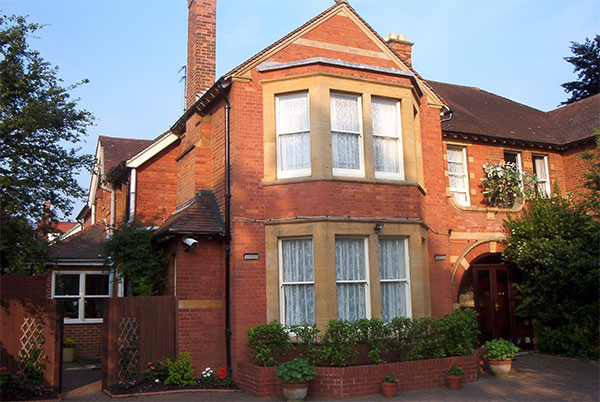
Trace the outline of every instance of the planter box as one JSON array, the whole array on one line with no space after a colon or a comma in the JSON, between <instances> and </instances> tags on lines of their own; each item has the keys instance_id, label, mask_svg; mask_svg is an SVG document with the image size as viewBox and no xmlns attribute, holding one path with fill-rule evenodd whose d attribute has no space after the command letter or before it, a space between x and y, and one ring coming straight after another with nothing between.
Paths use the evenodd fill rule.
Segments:
<instances>
[{"instance_id":1,"label":"planter box","mask_svg":"<svg viewBox=\"0 0 600 402\"><path fill-rule=\"evenodd\" d=\"M463 383L478 381L480 354L477 350L473 355L428 360L345 367L317 367L318 374L311 383L309 389L309 396L342 399L381 394L381 381L384 376L393 372L399 380L398 392L429 389L447 386L447 378L446 371L452 363L456 363L465 370L463 378ZM246 392L261 397L282 395L281 382L274 378L274 367L260 367L247 363L238 363L235 373L235 380L237 385Z\"/></svg>"},{"instance_id":2,"label":"planter box","mask_svg":"<svg viewBox=\"0 0 600 402\"><path fill-rule=\"evenodd\" d=\"M77 351L76 347L63 347L62 359L63 363L69 363L74 362L77 358Z\"/></svg>"}]
</instances>

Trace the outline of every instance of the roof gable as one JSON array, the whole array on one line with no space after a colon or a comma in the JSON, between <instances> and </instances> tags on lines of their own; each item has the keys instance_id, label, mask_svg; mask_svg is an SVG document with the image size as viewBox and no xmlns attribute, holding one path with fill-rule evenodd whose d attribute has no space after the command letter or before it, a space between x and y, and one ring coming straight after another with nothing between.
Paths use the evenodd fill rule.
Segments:
<instances>
[{"instance_id":1,"label":"roof gable","mask_svg":"<svg viewBox=\"0 0 600 402\"><path fill-rule=\"evenodd\" d=\"M443 108L444 102L410 66L406 65L402 59L366 21L361 18L358 14L347 2L342 0L261 51L229 72L224 77L251 79L251 71L263 62L286 62L311 58L339 59L372 66L409 72L413 74L428 96L428 101L430 105Z\"/></svg>"}]
</instances>

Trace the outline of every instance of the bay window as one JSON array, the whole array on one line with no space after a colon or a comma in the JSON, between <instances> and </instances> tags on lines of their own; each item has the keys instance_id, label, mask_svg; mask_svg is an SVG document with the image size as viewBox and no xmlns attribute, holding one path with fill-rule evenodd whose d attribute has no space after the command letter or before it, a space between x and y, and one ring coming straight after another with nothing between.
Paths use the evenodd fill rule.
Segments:
<instances>
[{"instance_id":1,"label":"bay window","mask_svg":"<svg viewBox=\"0 0 600 402\"><path fill-rule=\"evenodd\" d=\"M311 155L310 132L309 103L308 92L291 93L276 96L276 116L278 175L279 178L283 178L307 176L311 176Z\"/></svg>"},{"instance_id":2,"label":"bay window","mask_svg":"<svg viewBox=\"0 0 600 402\"><path fill-rule=\"evenodd\" d=\"M354 321L363 318L370 318L369 288L367 258L367 238L347 238L343 237L335 239L336 273L337 297L338 315L338 319Z\"/></svg>"},{"instance_id":3,"label":"bay window","mask_svg":"<svg viewBox=\"0 0 600 402\"><path fill-rule=\"evenodd\" d=\"M372 99L372 120L374 144L374 155L375 175L377 178L404 179L401 135L400 102L389 99L374 97Z\"/></svg>"},{"instance_id":4,"label":"bay window","mask_svg":"<svg viewBox=\"0 0 600 402\"><path fill-rule=\"evenodd\" d=\"M104 300L111 296L111 282L109 274L102 272L54 271L52 278L52 297L61 301L64 307L65 315L65 322L102 322L102 317Z\"/></svg>"},{"instance_id":5,"label":"bay window","mask_svg":"<svg viewBox=\"0 0 600 402\"><path fill-rule=\"evenodd\" d=\"M408 240L405 238L379 238L379 257L381 300L382 319L387 322L396 317L411 317L410 291L408 255Z\"/></svg>"},{"instance_id":6,"label":"bay window","mask_svg":"<svg viewBox=\"0 0 600 402\"><path fill-rule=\"evenodd\" d=\"M466 147L451 146L447 146L449 189L459 204L465 206L469 206L470 202L468 181L468 177L466 153Z\"/></svg>"},{"instance_id":7,"label":"bay window","mask_svg":"<svg viewBox=\"0 0 600 402\"><path fill-rule=\"evenodd\" d=\"M294 325L315 324L314 270L312 238L300 238L298 239L279 239L279 257L280 267L279 271L280 279L280 300L281 304L280 309L281 314L280 321L286 325Z\"/></svg>"},{"instance_id":8,"label":"bay window","mask_svg":"<svg viewBox=\"0 0 600 402\"><path fill-rule=\"evenodd\" d=\"M362 129L362 106L360 96L337 93L331 93L330 102L331 134L333 175L342 176L364 176L363 136Z\"/></svg>"}]
</instances>

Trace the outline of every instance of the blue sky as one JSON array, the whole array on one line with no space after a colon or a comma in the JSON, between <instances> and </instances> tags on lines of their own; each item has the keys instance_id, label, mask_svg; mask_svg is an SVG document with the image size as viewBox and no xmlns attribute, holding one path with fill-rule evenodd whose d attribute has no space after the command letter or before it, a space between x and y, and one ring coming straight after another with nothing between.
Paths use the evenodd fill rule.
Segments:
<instances>
[{"instance_id":1,"label":"blue sky","mask_svg":"<svg viewBox=\"0 0 600 402\"><path fill-rule=\"evenodd\" d=\"M98 135L150 139L169 129L183 112L183 88L178 71L186 62L187 20L187 0L1 0L0 7L3 15L29 15L29 21L48 25L30 43L32 48L39 50L43 58L60 68L60 76L67 85L87 78L91 82L73 91L73 96L80 98L79 106L93 112L97 124L89 129L83 152L94 153ZM545 111L553 109L568 97L559 84L575 79L571 65L562 59L570 54L570 41L581 42L600 33L600 0L420 0L350 0L350 4L383 37L392 32L402 33L413 43L413 67L426 79L478 87ZM217 76L221 75L333 4L333 0L218 0L217 19ZM85 187L89 187L89 175L83 174L79 181ZM83 204L77 202L75 216Z\"/></svg>"}]
</instances>

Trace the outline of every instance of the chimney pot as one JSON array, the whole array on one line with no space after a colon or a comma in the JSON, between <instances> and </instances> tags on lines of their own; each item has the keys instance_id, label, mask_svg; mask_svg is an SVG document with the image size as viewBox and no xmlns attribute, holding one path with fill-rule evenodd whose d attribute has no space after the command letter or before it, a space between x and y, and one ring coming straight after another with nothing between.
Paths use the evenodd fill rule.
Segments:
<instances>
[{"instance_id":1,"label":"chimney pot","mask_svg":"<svg viewBox=\"0 0 600 402\"><path fill-rule=\"evenodd\" d=\"M411 56L413 43L406 40L405 34L398 34L395 32L389 34L389 36L384 39L389 45L401 58L408 66L411 66L412 64Z\"/></svg>"}]
</instances>

